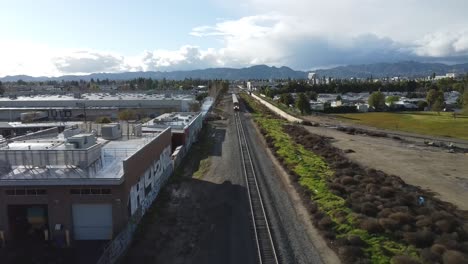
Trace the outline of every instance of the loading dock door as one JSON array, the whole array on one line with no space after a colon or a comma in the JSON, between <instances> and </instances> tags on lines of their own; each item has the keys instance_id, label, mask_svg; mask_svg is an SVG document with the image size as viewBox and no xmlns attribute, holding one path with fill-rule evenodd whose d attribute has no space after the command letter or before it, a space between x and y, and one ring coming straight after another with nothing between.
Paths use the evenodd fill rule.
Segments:
<instances>
[{"instance_id":1,"label":"loading dock door","mask_svg":"<svg viewBox=\"0 0 468 264\"><path fill-rule=\"evenodd\" d=\"M73 218L74 240L110 240L112 237L112 204L74 204L72 208L73 212Z\"/></svg>"}]
</instances>

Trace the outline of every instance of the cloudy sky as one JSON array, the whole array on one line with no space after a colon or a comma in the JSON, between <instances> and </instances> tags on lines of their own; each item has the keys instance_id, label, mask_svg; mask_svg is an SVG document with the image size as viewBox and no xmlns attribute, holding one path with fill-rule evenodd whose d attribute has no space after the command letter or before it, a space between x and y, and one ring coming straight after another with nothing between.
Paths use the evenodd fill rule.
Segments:
<instances>
[{"instance_id":1,"label":"cloudy sky","mask_svg":"<svg viewBox=\"0 0 468 264\"><path fill-rule=\"evenodd\" d=\"M468 0L298 0L173 0L169 1L151 0L37 0L0 0L0 76L22 74L37 76L55 76L67 74L85 74L95 72L150 71L186 70L213 67L242 67L260 64L291 67L295 69L306 70L341 65L410 60L451 63L468 62Z\"/></svg>"}]
</instances>

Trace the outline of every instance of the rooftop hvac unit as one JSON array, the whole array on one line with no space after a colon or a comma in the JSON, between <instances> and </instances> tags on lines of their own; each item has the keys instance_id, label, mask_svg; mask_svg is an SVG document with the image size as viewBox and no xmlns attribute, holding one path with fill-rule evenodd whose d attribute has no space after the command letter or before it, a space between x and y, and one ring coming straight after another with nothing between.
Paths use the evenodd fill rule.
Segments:
<instances>
[{"instance_id":1,"label":"rooftop hvac unit","mask_svg":"<svg viewBox=\"0 0 468 264\"><path fill-rule=\"evenodd\" d=\"M137 124L139 125L135 125L133 129L134 131L134 135L138 137L141 137L142 135L142 124Z\"/></svg>"},{"instance_id":2,"label":"rooftop hvac unit","mask_svg":"<svg viewBox=\"0 0 468 264\"><path fill-rule=\"evenodd\" d=\"M114 140L120 138L122 135L121 127L120 124L116 123L112 123L114 124L109 124L102 126L101 131L101 137L107 140Z\"/></svg>"},{"instance_id":3,"label":"rooftop hvac unit","mask_svg":"<svg viewBox=\"0 0 468 264\"><path fill-rule=\"evenodd\" d=\"M63 132L64 138L69 138L76 135L81 133L81 129L80 129L77 127L70 127L72 128L65 129Z\"/></svg>"},{"instance_id":4,"label":"rooftop hvac unit","mask_svg":"<svg viewBox=\"0 0 468 264\"><path fill-rule=\"evenodd\" d=\"M79 135L75 135L69 138L67 138L67 143L70 144L74 144L76 149L86 149L96 144L97 142L96 138L94 135L90 134L77 134Z\"/></svg>"}]
</instances>

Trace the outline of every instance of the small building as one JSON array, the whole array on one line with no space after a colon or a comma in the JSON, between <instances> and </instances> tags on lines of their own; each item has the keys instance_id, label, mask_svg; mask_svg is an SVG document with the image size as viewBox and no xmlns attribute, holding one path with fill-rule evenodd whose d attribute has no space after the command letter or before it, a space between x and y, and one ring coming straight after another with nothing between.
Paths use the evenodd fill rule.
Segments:
<instances>
[{"instance_id":1,"label":"small building","mask_svg":"<svg viewBox=\"0 0 468 264\"><path fill-rule=\"evenodd\" d=\"M339 107L343 105L343 104L342 100L336 100L331 102L331 107Z\"/></svg>"},{"instance_id":2,"label":"small building","mask_svg":"<svg viewBox=\"0 0 468 264\"><path fill-rule=\"evenodd\" d=\"M367 104L356 104L356 107L357 111L362 113L370 111L369 110L369 105Z\"/></svg>"},{"instance_id":3,"label":"small building","mask_svg":"<svg viewBox=\"0 0 468 264\"><path fill-rule=\"evenodd\" d=\"M312 111L324 111L325 109L325 103L322 102L312 101L313 100L309 101L310 107Z\"/></svg>"},{"instance_id":4,"label":"small building","mask_svg":"<svg viewBox=\"0 0 468 264\"><path fill-rule=\"evenodd\" d=\"M182 152L186 153L190 148L194 141L195 142L202 127L203 123L203 114L196 112L176 112L172 113L167 113L159 116L153 119L142 125L142 133L146 133L148 134L160 131L170 126L172 133L172 144L173 150L179 146L184 146Z\"/></svg>"}]
</instances>

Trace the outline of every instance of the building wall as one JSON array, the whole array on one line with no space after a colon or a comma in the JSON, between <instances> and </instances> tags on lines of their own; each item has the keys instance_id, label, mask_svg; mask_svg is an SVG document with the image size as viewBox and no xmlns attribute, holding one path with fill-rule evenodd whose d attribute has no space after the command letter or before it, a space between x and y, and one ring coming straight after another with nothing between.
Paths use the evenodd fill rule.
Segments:
<instances>
[{"instance_id":1,"label":"building wall","mask_svg":"<svg viewBox=\"0 0 468 264\"><path fill-rule=\"evenodd\" d=\"M203 123L203 119L202 114L198 114L192 121L189 125L185 130L186 138L185 143L185 147L187 150L190 149L191 145L195 142L202 127Z\"/></svg>"},{"instance_id":2,"label":"building wall","mask_svg":"<svg viewBox=\"0 0 468 264\"><path fill-rule=\"evenodd\" d=\"M122 227L126 225L126 211L125 204L121 202L121 198L124 194L119 186L87 186L83 188L111 189L111 195L75 195L70 193L71 189L78 189L82 187L79 186L38 186L30 188L43 189L47 189L47 195L31 196L14 196L6 195L6 191L14 189L15 187L0 187L0 230L5 232L5 237L7 240L11 239L11 231L8 213L8 205L47 205L48 211L48 225L51 239L64 238L66 230L70 231L71 239L73 239L72 205L78 203L101 204L112 204L113 218L113 233L117 234ZM56 224L62 224L62 230L58 231L53 230Z\"/></svg>"},{"instance_id":3,"label":"building wall","mask_svg":"<svg viewBox=\"0 0 468 264\"><path fill-rule=\"evenodd\" d=\"M0 108L0 121L20 121L21 114L30 111L43 111L47 113L47 120L81 120L84 115L83 109L76 108L70 109L71 108L55 109L42 108L30 109L12 109L14 110ZM155 117L167 112L188 111L189 108L181 104L174 106L157 106L141 108L136 107L129 109L134 109L136 113L140 118L145 117ZM86 116L88 120L93 120L99 117L103 117L104 116L112 118L118 118L119 109L127 109L123 107L121 108L107 108L109 109L89 108L86 109Z\"/></svg>"},{"instance_id":4,"label":"building wall","mask_svg":"<svg viewBox=\"0 0 468 264\"><path fill-rule=\"evenodd\" d=\"M149 202L146 199L154 189L159 189L162 183L160 180L164 172L172 165L171 158L171 130L169 127L139 151L124 161L124 182L123 186L126 197L124 197L129 213L127 216L129 218L137 211L139 207L144 206Z\"/></svg>"}]
</instances>

